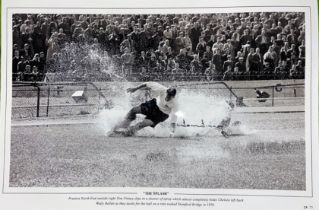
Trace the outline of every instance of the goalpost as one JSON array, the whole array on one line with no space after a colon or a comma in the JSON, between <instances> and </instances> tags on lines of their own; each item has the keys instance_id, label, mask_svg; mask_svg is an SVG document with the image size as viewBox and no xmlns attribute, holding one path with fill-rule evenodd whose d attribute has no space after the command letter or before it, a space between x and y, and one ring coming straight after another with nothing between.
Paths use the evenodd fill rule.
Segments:
<instances>
[{"instance_id":1,"label":"goalpost","mask_svg":"<svg viewBox=\"0 0 319 210\"><path fill-rule=\"evenodd\" d=\"M77 115L92 114L96 113L100 110L111 106L111 102L105 95L102 89L97 87L93 82L57 82L53 83L37 82L14 82L12 86L12 119L21 118L46 117L55 116ZM72 98L72 94L77 91L81 91L88 97L87 101L80 100L78 101Z\"/></svg>"}]
</instances>

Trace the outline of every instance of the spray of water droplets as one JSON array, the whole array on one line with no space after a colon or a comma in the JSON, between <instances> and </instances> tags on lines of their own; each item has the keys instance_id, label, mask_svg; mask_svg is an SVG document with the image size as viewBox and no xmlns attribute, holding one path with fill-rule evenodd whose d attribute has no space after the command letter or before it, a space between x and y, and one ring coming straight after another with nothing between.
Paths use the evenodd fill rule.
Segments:
<instances>
[{"instance_id":1,"label":"spray of water droplets","mask_svg":"<svg viewBox=\"0 0 319 210\"><path fill-rule=\"evenodd\" d=\"M217 125L226 117L230 115L229 107L224 98L209 96L188 90L184 89L179 91L178 97L179 105L179 110L177 113L178 118L177 123L180 124L187 123L185 124L202 125L203 121L207 125ZM123 94L113 98L114 106L112 109L107 110L103 110L99 116L99 123L100 128L108 132L119 122L123 119L132 106L132 98L137 98L144 94L140 91L131 95L127 94ZM216 135L216 128L204 127L177 127L174 137L195 137ZM160 137L169 137L170 133L170 117L169 119L153 128L148 127L141 130L136 134L137 136ZM143 115L139 115L136 121L143 120L144 116Z\"/></svg>"},{"instance_id":2,"label":"spray of water droplets","mask_svg":"<svg viewBox=\"0 0 319 210\"><path fill-rule=\"evenodd\" d=\"M99 44L78 43L70 42L72 43L67 43L58 51L54 53L52 57L48 62L48 71L58 73L62 75L56 79L61 81L65 80L69 81L80 80L84 81L89 80L96 78L103 81L113 81L126 80L121 75L120 68L118 60L110 56Z\"/></svg>"}]
</instances>

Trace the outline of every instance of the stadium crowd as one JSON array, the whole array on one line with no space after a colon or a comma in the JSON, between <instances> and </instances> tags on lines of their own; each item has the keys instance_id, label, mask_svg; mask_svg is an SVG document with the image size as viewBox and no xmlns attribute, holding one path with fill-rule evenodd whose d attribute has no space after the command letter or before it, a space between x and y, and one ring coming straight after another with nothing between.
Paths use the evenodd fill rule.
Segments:
<instances>
[{"instance_id":1,"label":"stadium crowd","mask_svg":"<svg viewBox=\"0 0 319 210\"><path fill-rule=\"evenodd\" d=\"M151 80L242 80L275 79L303 79L305 62L305 26L304 13L288 12L267 13L263 12L248 13L202 14L132 15L64 15L40 14L13 14L13 53L12 68L14 81L52 80L56 81L101 80L123 79L144 81Z\"/></svg>"}]
</instances>

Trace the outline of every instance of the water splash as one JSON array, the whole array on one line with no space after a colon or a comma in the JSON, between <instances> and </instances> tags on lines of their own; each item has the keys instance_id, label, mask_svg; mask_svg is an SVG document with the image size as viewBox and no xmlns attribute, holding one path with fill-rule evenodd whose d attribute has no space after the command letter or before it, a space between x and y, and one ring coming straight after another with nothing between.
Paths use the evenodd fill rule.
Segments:
<instances>
[{"instance_id":1,"label":"water splash","mask_svg":"<svg viewBox=\"0 0 319 210\"><path fill-rule=\"evenodd\" d=\"M184 89L179 91L180 92L178 97L179 105L178 117L177 124L184 124L182 123L200 125L204 122L207 125L216 125L229 114L228 106L224 98L213 96ZM114 106L112 109L107 110L103 110L99 116L98 125L107 132L111 130L114 126L124 118L127 113L133 106L133 101L135 101L135 106L142 101L135 99L139 98L143 98L143 91L138 91L134 95L124 94L114 96L112 99ZM195 137L216 135L216 128L202 127L204 128L196 127L177 127L175 132L174 137ZM154 128L147 127L137 132L136 136L163 137L170 137L170 118L164 122L159 124ZM136 120L133 124L144 119L144 115L138 115ZM119 94L125 90L118 90ZM139 101L137 104L136 101Z\"/></svg>"},{"instance_id":2,"label":"water splash","mask_svg":"<svg viewBox=\"0 0 319 210\"><path fill-rule=\"evenodd\" d=\"M60 73L62 76L55 79L58 80L67 80L71 81L84 80L91 80L93 76L93 78L98 78L104 80L121 81L125 81L125 78L121 74L119 62L115 59L105 50L99 44L77 43L72 42L70 43L65 43L62 49L54 53L52 57L49 61L48 71Z\"/></svg>"}]
</instances>

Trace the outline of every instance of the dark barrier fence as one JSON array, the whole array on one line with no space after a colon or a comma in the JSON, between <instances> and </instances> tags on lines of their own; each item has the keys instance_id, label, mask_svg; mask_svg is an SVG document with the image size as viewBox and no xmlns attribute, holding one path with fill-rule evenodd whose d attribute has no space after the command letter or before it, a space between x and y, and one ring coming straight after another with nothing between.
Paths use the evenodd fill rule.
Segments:
<instances>
[{"instance_id":1,"label":"dark barrier fence","mask_svg":"<svg viewBox=\"0 0 319 210\"><path fill-rule=\"evenodd\" d=\"M14 82L12 92L12 118L19 118L42 117L65 115L71 116L81 114L92 114L97 113L102 109L112 107L112 98L117 96L124 91L126 82L102 82L98 83L88 82L61 82L55 83L33 82ZM258 86L259 82L250 82L240 85L234 86L237 82L225 82L221 81L211 82L188 82L182 82L172 83L178 88L211 93L211 95L219 95L224 98L234 102L239 106L266 106L295 105L298 101L299 105L304 105L304 83L299 83L294 81L268 85L262 85ZM77 102L71 97L74 92L79 90L84 92L90 100ZM256 90L266 92L270 95L264 99L256 98ZM173 85L169 81L163 85ZM247 85L253 83L253 86Z\"/></svg>"},{"instance_id":2,"label":"dark barrier fence","mask_svg":"<svg viewBox=\"0 0 319 210\"><path fill-rule=\"evenodd\" d=\"M52 78L52 81L69 82L67 81L80 82L88 82L111 81L117 80L130 81L159 81L163 82L168 81L225 81L232 81L249 80L247 81L256 80L273 80L280 79L278 80L300 79L304 79L304 74L291 76L286 74L278 74L271 72L267 73L253 74L252 73L246 74L233 74L226 77L222 75L213 75L191 74L171 73L155 72L153 73L133 73L126 75L115 75L117 76L101 73L99 75L92 73L87 73L85 77L73 77L65 73L61 75L60 74L50 73L50 77ZM31 73L27 74L13 73L13 81L34 82L39 82L44 81L46 75L40 73L35 75Z\"/></svg>"}]
</instances>

